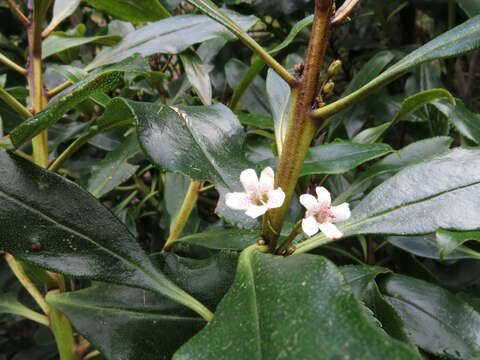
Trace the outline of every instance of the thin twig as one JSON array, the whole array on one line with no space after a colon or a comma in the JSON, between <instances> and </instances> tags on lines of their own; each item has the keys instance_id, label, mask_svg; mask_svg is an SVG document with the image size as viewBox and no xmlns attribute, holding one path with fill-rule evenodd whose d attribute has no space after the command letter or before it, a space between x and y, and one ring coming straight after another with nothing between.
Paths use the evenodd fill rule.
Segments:
<instances>
[{"instance_id":1,"label":"thin twig","mask_svg":"<svg viewBox=\"0 0 480 360\"><path fill-rule=\"evenodd\" d=\"M25 26L28 26L30 23L29 19L21 12L13 1L14 0L6 0L8 4L12 10L19 18Z\"/></svg>"}]
</instances>

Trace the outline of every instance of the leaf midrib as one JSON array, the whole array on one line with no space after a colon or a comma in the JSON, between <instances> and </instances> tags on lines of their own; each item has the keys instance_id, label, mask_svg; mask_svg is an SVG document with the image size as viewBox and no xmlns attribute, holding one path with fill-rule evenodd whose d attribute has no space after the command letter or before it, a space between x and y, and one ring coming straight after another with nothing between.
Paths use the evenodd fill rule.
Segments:
<instances>
[{"instance_id":1,"label":"leaf midrib","mask_svg":"<svg viewBox=\"0 0 480 360\"><path fill-rule=\"evenodd\" d=\"M479 185L480 181L478 181L469 184L457 187L420 199L409 202L390 208L354 222L341 227L342 230L347 230L353 228L362 223L372 219L376 218L405 207L422 203L442 196L446 194L460 190L465 189L472 186Z\"/></svg>"},{"instance_id":2,"label":"leaf midrib","mask_svg":"<svg viewBox=\"0 0 480 360\"><path fill-rule=\"evenodd\" d=\"M82 233L63 224L57 220L53 217L40 211L25 203L21 200L6 192L0 189L0 195L3 194L7 198L23 207L29 211L40 216L44 218L63 229L85 239L104 251L113 256L121 260L136 269L139 270L146 275L156 283L158 283L158 279L154 276L148 271L139 265L109 249L101 245L95 241L89 236ZM155 290L156 292L159 290Z\"/></svg>"},{"instance_id":3,"label":"leaf midrib","mask_svg":"<svg viewBox=\"0 0 480 360\"><path fill-rule=\"evenodd\" d=\"M103 306L81 303L73 301L70 299L65 300L53 299L52 303L61 304L65 304L73 307L77 307L91 309L103 312L121 312L130 314L141 315L149 315L162 318L164 320L180 321L182 320L197 321L204 322L203 318L186 316L170 315L154 312L144 312L136 310L126 309L118 307L110 306Z\"/></svg>"},{"instance_id":4,"label":"leaf midrib","mask_svg":"<svg viewBox=\"0 0 480 360\"><path fill-rule=\"evenodd\" d=\"M263 359L263 355L261 343L260 324L258 309L258 303L256 294L256 290L254 276L253 269L250 257L252 253L251 251L245 251L245 256L247 264L246 265L249 277L251 278L252 288L252 299L254 304L254 308L252 312L251 312L254 317L255 315L255 323L257 331L256 338L258 359L260 360Z\"/></svg>"}]
</instances>

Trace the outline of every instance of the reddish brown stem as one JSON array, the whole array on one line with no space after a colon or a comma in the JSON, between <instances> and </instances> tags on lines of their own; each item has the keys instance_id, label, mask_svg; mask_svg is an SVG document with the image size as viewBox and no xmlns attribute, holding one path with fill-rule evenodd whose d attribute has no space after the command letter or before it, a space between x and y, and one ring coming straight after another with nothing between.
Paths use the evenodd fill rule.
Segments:
<instances>
[{"instance_id":1,"label":"reddish brown stem","mask_svg":"<svg viewBox=\"0 0 480 360\"><path fill-rule=\"evenodd\" d=\"M264 218L263 229L262 233L269 245L269 251L274 252L279 234L286 216L297 181L309 147L317 127L317 122L308 115L313 105L318 89L318 80L331 31L334 0L316 0L314 20L303 75L299 82L292 87L292 107L283 151L279 163L275 180L275 186L282 188L286 195L284 203L281 208L271 210Z\"/></svg>"}]
</instances>

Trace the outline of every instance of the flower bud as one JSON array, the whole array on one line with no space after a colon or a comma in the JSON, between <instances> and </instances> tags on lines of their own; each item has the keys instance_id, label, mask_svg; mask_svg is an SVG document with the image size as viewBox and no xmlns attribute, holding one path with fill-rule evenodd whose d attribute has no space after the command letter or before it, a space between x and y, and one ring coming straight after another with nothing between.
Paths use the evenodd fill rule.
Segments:
<instances>
[{"instance_id":1,"label":"flower bud","mask_svg":"<svg viewBox=\"0 0 480 360\"><path fill-rule=\"evenodd\" d=\"M333 81L329 81L323 86L322 90L323 94L327 95L332 93L334 89L335 85Z\"/></svg>"},{"instance_id":2,"label":"flower bud","mask_svg":"<svg viewBox=\"0 0 480 360\"><path fill-rule=\"evenodd\" d=\"M304 63L302 62L299 63L294 66L294 69L295 73L301 74L303 72L304 68Z\"/></svg>"},{"instance_id":3,"label":"flower bud","mask_svg":"<svg viewBox=\"0 0 480 360\"><path fill-rule=\"evenodd\" d=\"M329 66L327 72L327 77L332 77L339 73L342 67L342 63L341 60L334 60Z\"/></svg>"}]
</instances>

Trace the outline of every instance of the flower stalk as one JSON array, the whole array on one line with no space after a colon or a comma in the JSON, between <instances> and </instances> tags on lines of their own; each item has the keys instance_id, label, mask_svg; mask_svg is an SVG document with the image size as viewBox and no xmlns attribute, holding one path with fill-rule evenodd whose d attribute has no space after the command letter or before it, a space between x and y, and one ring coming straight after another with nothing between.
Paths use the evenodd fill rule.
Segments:
<instances>
[{"instance_id":1,"label":"flower stalk","mask_svg":"<svg viewBox=\"0 0 480 360\"><path fill-rule=\"evenodd\" d=\"M262 234L268 244L270 252L274 252L283 223L285 219L306 154L317 129L317 123L310 115L318 89L319 81L318 81L331 31L334 8L334 0L316 0L314 18L307 56L302 76L299 82L292 87L292 107L282 154L280 158L274 186L282 188L286 195L285 201L282 207L270 210L264 218Z\"/></svg>"},{"instance_id":2,"label":"flower stalk","mask_svg":"<svg viewBox=\"0 0 480 360\"><path fill-rule=\"evenodd\" d=\"M168 238L163 248L163 251L168 251L176 240L179 238L197 201L200 188L202 184L202 181L192 181L187 191L187 193L183 203L179 211L176 216L172 221L170 227L170 233Z\"/></svg>"}]
</instances>

